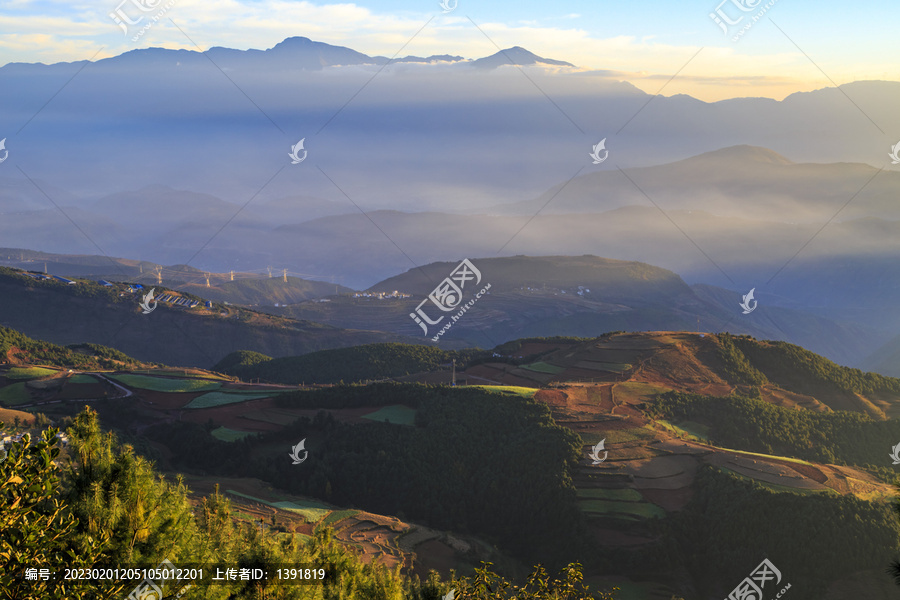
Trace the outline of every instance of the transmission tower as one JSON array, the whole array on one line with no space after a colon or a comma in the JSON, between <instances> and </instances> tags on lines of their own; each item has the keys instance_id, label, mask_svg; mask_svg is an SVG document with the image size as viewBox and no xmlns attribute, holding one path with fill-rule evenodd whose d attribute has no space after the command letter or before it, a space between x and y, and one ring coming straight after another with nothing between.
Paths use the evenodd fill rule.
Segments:
<instances>
[{"instance_id":1,"label":"transmission tower","mask_svg":"<svg viewBox=\"0 0 900 600\"><path fill-rule=\"evenodd\" d=\"M286 282L287 282L287 268L283 269L283 281Z\"/></svg>"},{"instance_id":2,"label":"transmission tower","mask_svg":"<svg viewBox=\"0 0 900 600\"><path fill-rule=\"evenodd\" d=\"M157 266L156 269L158 285L160 285L162 284L161 273L161 267Z\"/></svg>"},{"instance_id":3,"label":"transmission tower","mask_svg":"<svg viewBox=\"0 0 900 600\"><path fill-rule=\"evenodd\" d=\"M209 277L210 279L210 275L209 273L205 273L206 287L211 287Z\"/></svg>"}]
</instances>

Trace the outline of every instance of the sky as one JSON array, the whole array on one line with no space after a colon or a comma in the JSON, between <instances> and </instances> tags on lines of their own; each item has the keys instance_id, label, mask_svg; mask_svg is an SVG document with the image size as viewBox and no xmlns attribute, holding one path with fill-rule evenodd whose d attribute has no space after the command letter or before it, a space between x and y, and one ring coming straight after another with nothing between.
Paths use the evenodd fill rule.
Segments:
<instances>
[{"instance_id":1,"label":"sky","mask_svg":"<svg viewBox=\"0 0 900 600\"><path fill-rule=\"evenodd\" d=\"M863 5L845 2L799 2L795 0L689 0L676 3L659 0L566 0L561 2L445 0L454 9L445 13L437 0L390 0L346 2L316 2L277 0L4 0L0 7L0 66L12 62L47 63L96 60L140 48L205 49L216 46L267 49L290 36L304 36L317 41L346 46L369 55L393 56L447 54L478 58L518 45L544 57L570 62L582 70L607 72L649 93L688 94L707 102L736 97L783 98L791 93L814 90L859 80L900 80L900 66L893 51L900 6L895 0L874 0ZM137 23L120 27L111 15ZM736 24L719 26L712 17Z\"/></svg>"}]
</instances>

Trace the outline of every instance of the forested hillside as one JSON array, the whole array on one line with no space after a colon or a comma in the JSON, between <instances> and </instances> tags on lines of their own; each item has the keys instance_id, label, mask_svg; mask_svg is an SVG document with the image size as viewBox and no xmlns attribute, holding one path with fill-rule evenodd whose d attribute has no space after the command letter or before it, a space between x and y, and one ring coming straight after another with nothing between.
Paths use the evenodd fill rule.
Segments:
<instances>
[{"instance_id":1,"label":"forested hillside","mask_svg":"<svg viewBox=\"0 0 900 600\"><path fill-rule=\"evenodd\" d=\"M8 445L0 465L0 555L4 567L0 573L0 597L9 600L88 600L124 597L142 584L139 578L65 578L65 569L156 568L166 559L176 567L219 567L264 568L273 575L279 567L322 569L323 579L312 586L270 579L216 582L208 571L201 583L158 582L166 598L184 597L211 600L253 599L264 598L287 600L315 597L341 600L437 600L452 590L461 598L484 600L498 598L492 591L510 590L511 583L484 566L470 578L454 578L443 582L433 573L424 581L374 563L369 564L334 540L331 529L326 527L307 540L247 524L236 524L230 502L216 491L194 506L189 500L189 491L179 479L160 478L153 465L100 430L96 414L88 408L77 416L67 429L71 446L63 451L55 428L31 432L36 436ZM605 592L593 593L583 582L580 564L570 564L554 579L538 566L522 588L531 598L553 600L564 591L571 600L613 600L614 596ZM46 569L55 576L25 581L25 569Z\"/></svg>"},{"instance_id":2,"label":"forested hillside","mask_svg":"<svg viewBox=\"0 0 900 600\"><path fill-rule=\"evenodd\" d=\"M477 350L447 351L431 346L391 343L384 343L321 351L293 357L272 358L258 353L244 351L232 353L215 366L215 370L246 380L256 379L267 382L289 384L312 383L322 384L380 379L438 370L456 359L458 368L464 368L472 359L490 356L488 352Z\"/></svg>"},{"instance_id":3,"label":"forested hillside","mask_svg":"<svg viewBox=\"0 0 900 600\"><path fill-rule=\"evenodd\" d=\"M232 476L255 476L293 493L306 494L387 514L402 514L437 528L479 533L515 555L528 559L553 557L557 562L570 558L584 545L570 472L580 455L581 442L576 434L553 423L547 407L530 399L469 388L377 383L369 386L341 386L315 391L301 391L281 396L280 406L336 408L391 403L417 407L416 428L388 423L345 424L323 416L301 420L279 431L234 443L218 442L200 427L182 423L151 429L148 434L174 451L174 468ZM311 458L301 469L282 459L285 450L304 438Z\"/></svg>"}]
</instances>

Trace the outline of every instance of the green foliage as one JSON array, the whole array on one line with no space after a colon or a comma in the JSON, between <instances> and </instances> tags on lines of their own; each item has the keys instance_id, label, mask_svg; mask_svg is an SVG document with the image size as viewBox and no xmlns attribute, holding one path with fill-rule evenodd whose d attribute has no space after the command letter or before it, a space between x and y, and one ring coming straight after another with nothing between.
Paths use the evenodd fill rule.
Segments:
<instances>
[{"instance_id":1,"label":"green foliage","mask_svg":"<svg viewBox=\"0 0 900 600\"><path fill-rule=\"evenodd\" d=\"M482 567L474 569L476 574L473 578L454 580L450 586L455 592L454 598L458 600L509 600L514 598L518 600L614 600L614 593L619 588L613 588L612 592L592 593L583 580L581 563L571 563L562 569L558 577L552 579L542 566L536 566L523 586L514 585L488 568L492 563L482 563Z\"/></svg>"},{"instance_id":2,"label":"green foliage","mask_svg":"<svg viewBox=\"0 0 900 600\"><path fill-rule=\"evenodd\" d=\"M724 364L724 370L728 381L749 385L762 385L767 383L766 377L754 367L734 342L734 337L727 333L717 335L718 343L718 354Z\"/></svg>"},{"instance_id":3,"label":"green foliage","mask_svg":"<svg viewBox=\"0 0 900 600\"><path fill-rule=\"evenodd\" d=\"M705 465L698 474L694 497L684 510L671 518L666 533L676 544L669 549L669 560L683 564L700 585L696 597L725 597L764 557L769 559L792 585L791 595L797 594L797 600L821 598L829 582L886 563L886 558L899 551L900 527L887 503L862 501L852 496L829 495L806 495L771 491L762 486Z\"/></svg>"},{"instance_id":4,"label":"green foliage","mask_svg":"<svg viewBox=\"0 0 900 600\"><path fill-rule=\"evenodd\" d=\"M192 516L187 498L187 489L180 480L173 483L157 476L151 464L135 454L130 446L119 447L114 434L101 432L95 412L87 407L68 429L73 455L67 474L69 485L67 501L81 524L83 545L99 535L109 535L110 539L105 555L115 564L133 564L145 561L155 565L164 557L174 560L186 552L192 533Z\"/></svg>"},{"instance_id":5,"label":"green foliage","mask_svg":"<svg viewBox=\"0 0 900 600\"><path fill-rule=\"evenodd\" d=\"M315 352L298 356L270 359L258 353L238 352L226 356L214 369L246 380L253 379L286 384L351 382L402 376L422 372L438 370L441 366L456 359L458 368L464 368L468 361L486 352L478 350L447 351L430 346L394 343L378 343Z\"/></svg>"},{"instance_id":6,"label":"green foliage","mask_svg":"<svg viewBox=\"0 0 900 600\"><path fill-rule=\"evenodd\" d=\"M59 471L56 462L60 454L56 428L45 430L34 444L28 437L7 447L0 465L0 597L6 600L54 600L91 599L119 592L123 587L117 583L108 581L100 583L63 579L60 571L54 579L25 582L25 568L46 569L54 573L64 567L89 567L99 558L104 538L102 534L92 539L81 540L77 529L78 521L69 508L61 501Z\"/></svg>"},{"instance_id":7,"label":"green foliage","mask_svg":"<svg viewBox=\"0 0 900 600\"><path fill-rule=\"evenodd\" d=\"M786 456L817 462L863 466L884 463L890 448L900 440L900 420L877 421L859 413L843 411L819 413L776 406L764 401L737 396L720 398L672 392L659 395L649 408L648 414L656 418L679 420L696 420L710 427L708 436L715 445L747 451Z\"/></svg>"},{"instance_id":8,"label":"green foliage","mask_svg":"<svg viewBox=\"0 0 900 600\"><path fill-rule=\"evenodd\" d=\"M323 498L330 487L330 501L385 514L401 513L437 528L478 533L527 558L575 553L583 539L582 520L570 475L581 455L581 439L570 430L554 424L547 406L529 399L471 388L401 384L380 384L368 386L343 386L286 394L277 401L283 406L310 408L400 404L417 407L416 428L383 423L344 424L320 414L314 421L302 419L283 430L228 444L214 439L199 427L181 423L150 429L148 433L172 449L179 467L236 477L253 476L297 494ZM300 470L284 457L290 447L306 437L310 457Z\"/></svg>"},{"instance_id":9,"label":"green foliage","mask_svg":"<svg viewBox=\"0 0 900 600\"><path fill-rule=\"evenodd\" d=\"M244 369L256 366L258 364L272 360L272 357L253 351L241 350L229 354L216 365L215 369L222 372L228 372L234 369Z\"/></svg>"},{"instance_id":10,"label":"green foliage","mask_svg":"<svg viewBox=\"0 0 900 600\"><path fill-rule=\"evenodd\" d=\"M888 377L854 368L842 367L823 357L798 346L780 341L758 341L748 336L732 336L733 342L754 367L760 371L769 380L791 391L816 396L840 391L859 394L885 393L900 394L900 379Z\"/></svg>"},{"instance_id":11,"label":"green foliage","mask_svg":"<svg viewBox=\"0 0 900 600\"><path fill-rule=\"evenodd\" d=\"M119 361L129 365L140 365L137 361L117 351L93 344L90 345L94 352L100 352L109 356L89 355L58 345L32 339L12 329L0 326L0 356L6 356L10 349L15 348L21 352L20 356L29 362L68 368L77 368L83 370L117 368L120 364L112 360L113 355Z\"/></svg>"}]
</instances>

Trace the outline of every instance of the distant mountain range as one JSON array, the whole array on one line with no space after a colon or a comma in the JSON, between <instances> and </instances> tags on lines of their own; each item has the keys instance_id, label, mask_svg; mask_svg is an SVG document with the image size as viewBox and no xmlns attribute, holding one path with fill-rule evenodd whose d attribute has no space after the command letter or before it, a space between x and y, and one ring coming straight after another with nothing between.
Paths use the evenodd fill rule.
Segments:
<instances>
[{"instance_id":1,"label":"distant mountain range","mask_svg":"<svg viewBox=\"0 0 900 600\"><path fill-rule=\"evenodd\" d=\"M392 59L381 56L370 56L349 48L315 41L301 35L286 39L267 50L250 49L242 50L215 46L202 53L194 50L172 50L160 48L150 48L133 50L111 58L98 60L95 64L115 68L152 68L168 66L186 66L206 63L211 60L222 69L255 69L262 67L274 70L319 70L334 66L373 65L382 66L391 63L463 63L479 68L495 68L506 65L542 65L575 67L571 63L541 57L519 46L506 49L489 56L473 60L448 54L425 57L408 56ZM6 72L18 73L28 71L30 66L26 63L11 63L0 67L0 76L5 68ZM90 61L76 61L72 63L59 63L52 65L39 65L45 72L62 69L72 65L82 65Z\"/></svg>"}]
</instances>

